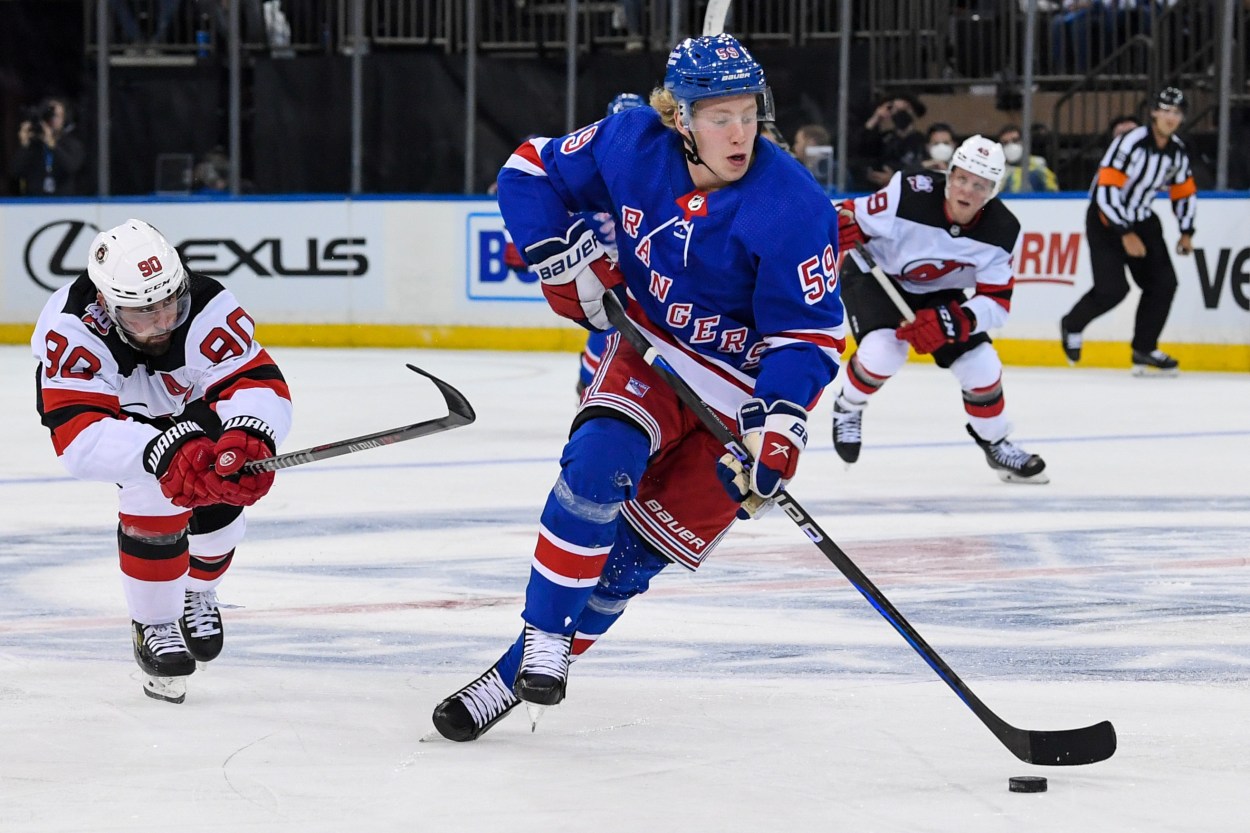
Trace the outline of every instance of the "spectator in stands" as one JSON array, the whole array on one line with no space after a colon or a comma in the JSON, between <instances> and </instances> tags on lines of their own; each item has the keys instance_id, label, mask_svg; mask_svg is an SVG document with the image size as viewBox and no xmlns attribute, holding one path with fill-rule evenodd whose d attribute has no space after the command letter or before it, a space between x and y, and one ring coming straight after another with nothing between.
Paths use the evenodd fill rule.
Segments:
<instances>
[{"instance_id":1,"label":"spectator in stands","mask_svg":"<svg viewBox=\"0 0 1250 833\"><path fill-rule=\"evenodd\" d=\"M1059 188L1056 175L1048 166L1044 156L1030 154L1026 162L1024 158L1024 149L1021 130L1014 125L1007 125L1000 130L996 138L1003 148L1007 164L1006 172L1001 189L1002 193L1057 192Z\"/></svg>"},{"instance_id":2,"label":"spectator in stands","mask_svg":"<svg viewBox=\"0 0 1250 833\"><path fill-rule=\"evenodd\" d=\"M139 26L134 8L135 0L110 0L114 20L120 30L121 35L120 42L131 44L141 44L146 43L157 44L165 42L170 28L176 17L183 0L150 0L141 4L149 10L156 5L156 23L149 38L145 38Z\"/></svg>"},{"instance_id":3,"label":"spectator in stands","mask_svg":"<svg viewBox=\"0 0 1250 833\"><path fill-rule=\"evenodd\" d=\"M792 151L794 155L813 175L822 186L828 187L832 185L833 175L833 162L830 132L822 125L813 123L801 126L796 132Z\"/></svg>"},{"instance_id":4,"label":"spectator in stands","mask_svg":"<svg viewBox=\"0 0 1250 833\"><path fill-rule=\"evenodd\" d=\"M19 193L29 196L60 196L78 194L78 176L85 162L85 150L81 142L73 135L74 125L68 120L68 108L65 100L55 97L47 97L21 122L18 133L19 148L10 163L10 174L18 180Z\"/></svg>"},{"instance_id":5,"label":"spectator in stands","mask_svg":"<svg viewBox=\"0 0 1250 833\"><path fill-rule=\"evenodd\" d=\"M894 174L910 166L919 166L925 157L925 136L916 129L915 121L925 115L927 108L916 96L906 93L900 93L883 98L864 125L856 143L857 162L854 167L857 187L875 190L885 186Z\"/></svg>"},{"instance_id":6,"label":"spectator in stands","mask_svg":"<svg viewBox=\"0 0 1250 833\"><path fill-rule=\"evenodd\" d=\"M928 129L926 137L926 157L921 164L924 169L947 174L949 163L956 147L954 133L950 125L944 122L934 122Z\"/></svg>"},{"instance_id":7,"label":"spectator in stands","mask_svg":"<svg viewBox=\"0 0 1250 833\"><path fill-rule=\"evenodd\" d=\"M1124 114L1114 117L1109 124L1109 138L1114 139L1141 125L1139 120L1131 115Z\"/></svg>"}]
</instances>

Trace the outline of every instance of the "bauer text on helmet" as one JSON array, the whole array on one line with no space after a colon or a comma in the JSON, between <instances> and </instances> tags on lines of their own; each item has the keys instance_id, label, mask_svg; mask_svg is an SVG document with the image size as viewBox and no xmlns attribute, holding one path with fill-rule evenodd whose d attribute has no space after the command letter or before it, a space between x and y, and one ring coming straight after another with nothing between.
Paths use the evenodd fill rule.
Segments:
<instances>
[{"instance_id":1,"label":"bauer text on helmet","mask_svg":"<svg viewBox=\"0 0 1250 833\"><path fill-rule=\"evenodd\" d=\"M758 104L756 119L762 121L775 121L772 96L765 79L763 68L732 35L723 34L684 39L670 54L667 62L663 87L671 93L678 106L680 124L689 129L695 103L704 99L745 94L755 94Z\"/></svg>"},{"instance_id":2,"label":"bauer text on helmet","mask_svg":"<svg viewBox=\"0 0 1250 833\"><path fill-rule=\"evenodd\" d=\"M91 245L87 271L121 337L133 346L141 348L166 336L187 320L190 303L187 277L177 250L154 228L144 221L132 219L96 236Z\"/></svg>"}]
</instances>

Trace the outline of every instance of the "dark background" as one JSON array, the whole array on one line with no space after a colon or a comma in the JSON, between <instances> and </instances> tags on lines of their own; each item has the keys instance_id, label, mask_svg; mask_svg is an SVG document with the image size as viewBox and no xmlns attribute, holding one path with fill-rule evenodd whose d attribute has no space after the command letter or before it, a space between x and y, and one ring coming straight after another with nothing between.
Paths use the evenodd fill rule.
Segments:
<instances>
[{"instance_id":1,"label":"dark background","mask_svg":"<svg viewBox=\"0 0 1250 833\"><path fill-rule=\"evenodd\" d=\"M255 193L343 193L350 188L350 58L333 54L283 59L255 56L245 66L243 84L242 178ZM464 173L464 56L432 50L378 51L363 58L363 190L374 193L461 193ZM197 159L213 148L227 146L227 72L216 57L190 67L118 66L111 67L110 188L113 194L144 194L154 191L156 156L162 153L190 153ZM95 183L95 60L84 57L82 0L0 0L0 120L4 194L16 193L6 167L14 151L21 110L52 94L68 97L76 132L88 149L88 165L80 180L91 193ZM474 189L483 193L512 149L527 135L562 135L565 125L565 64L563 54L524 57L478 56L477 158L474 168ZM832 45L804 48L758 46L752 50L765 68L776 99L779 127L788 138L805 122L833 123L836 117L838 53ZM600 51L583 55L578 65L577 124L601 118L608 101L623 91L646 94L662 80L665 53ZM870 92L852 77L853 111L866 107Z\"/></svg>"}]
</instances>

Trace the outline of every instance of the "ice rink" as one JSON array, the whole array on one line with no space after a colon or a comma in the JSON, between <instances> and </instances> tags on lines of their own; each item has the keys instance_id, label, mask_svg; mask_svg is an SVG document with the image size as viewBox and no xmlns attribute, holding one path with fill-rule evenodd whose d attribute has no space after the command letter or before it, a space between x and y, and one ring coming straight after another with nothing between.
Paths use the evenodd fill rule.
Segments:
<instances>
[{"instance_id":1,"label":"ice rink","mask_svg":"<svg viewBox=\"0 0 1250 833\"><path fill-rule=\"evenodd\" d=\"M1007 722L1029 729L1063 729L1111 719L1120 750L1107 762L1068 769L1019 763L782 513L736 527L698 575L670 567L593 651L574 666L566 703L548 711L534 733L520 708L475 744L429 738L435 703L487 668L515 636L538 518L574 408L575 356L480 352L272 349L293 390L297 422L284 452L442 415L435 388L403 367L411 361L460 388L478 411L477 423L445 434L282 471L270 495L248 513L249 531L224 584L226 653L190 678L185 704L163 704L142 695L118 573L113 488L65 477L34 409L33 360L23 346L0 347L7 446L0 473L0 831L305 833L410 831L613 832L1002 831L1245 831L1250 803L1250 382L1245 375L1187 373L1175 379L1132 379L1126 370L1007 368L1004 381L1014 440L1045 457L1053 482L1044 486L1001 484L967 436L957 383L930 365L908 364L866 412L864 457L848 472L831 450L828 395L812 416L812 440L791 491L976 693ZM1047 775L1047 794L1010 794L1009 776Z\"/></svg>"}]
</instances>

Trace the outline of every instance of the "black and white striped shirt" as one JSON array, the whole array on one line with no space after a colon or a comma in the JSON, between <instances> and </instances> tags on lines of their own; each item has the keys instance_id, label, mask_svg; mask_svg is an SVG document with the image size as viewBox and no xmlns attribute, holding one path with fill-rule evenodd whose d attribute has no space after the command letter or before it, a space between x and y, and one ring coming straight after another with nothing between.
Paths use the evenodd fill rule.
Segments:
<instances>
[{"instance_id":1,"label":"black and white striped shirt","mask_svg":"<svg viewBox=\"0 0 1250 833\"><path fill-rule=\"evenodd\" d=\"M1152 215L1151 204L1160 190L1167 187L1181 233L1193 235L1196 212L1196 186L1193 179L1188 153L1182 140L1173 135L1161 150L1154 139L1149 125L1143 125L1127 132L1115 139L1105 153L1091 188L1091 194L1106 223L1125 234L1137 223Z\"/></svg>"}]
</instances>

